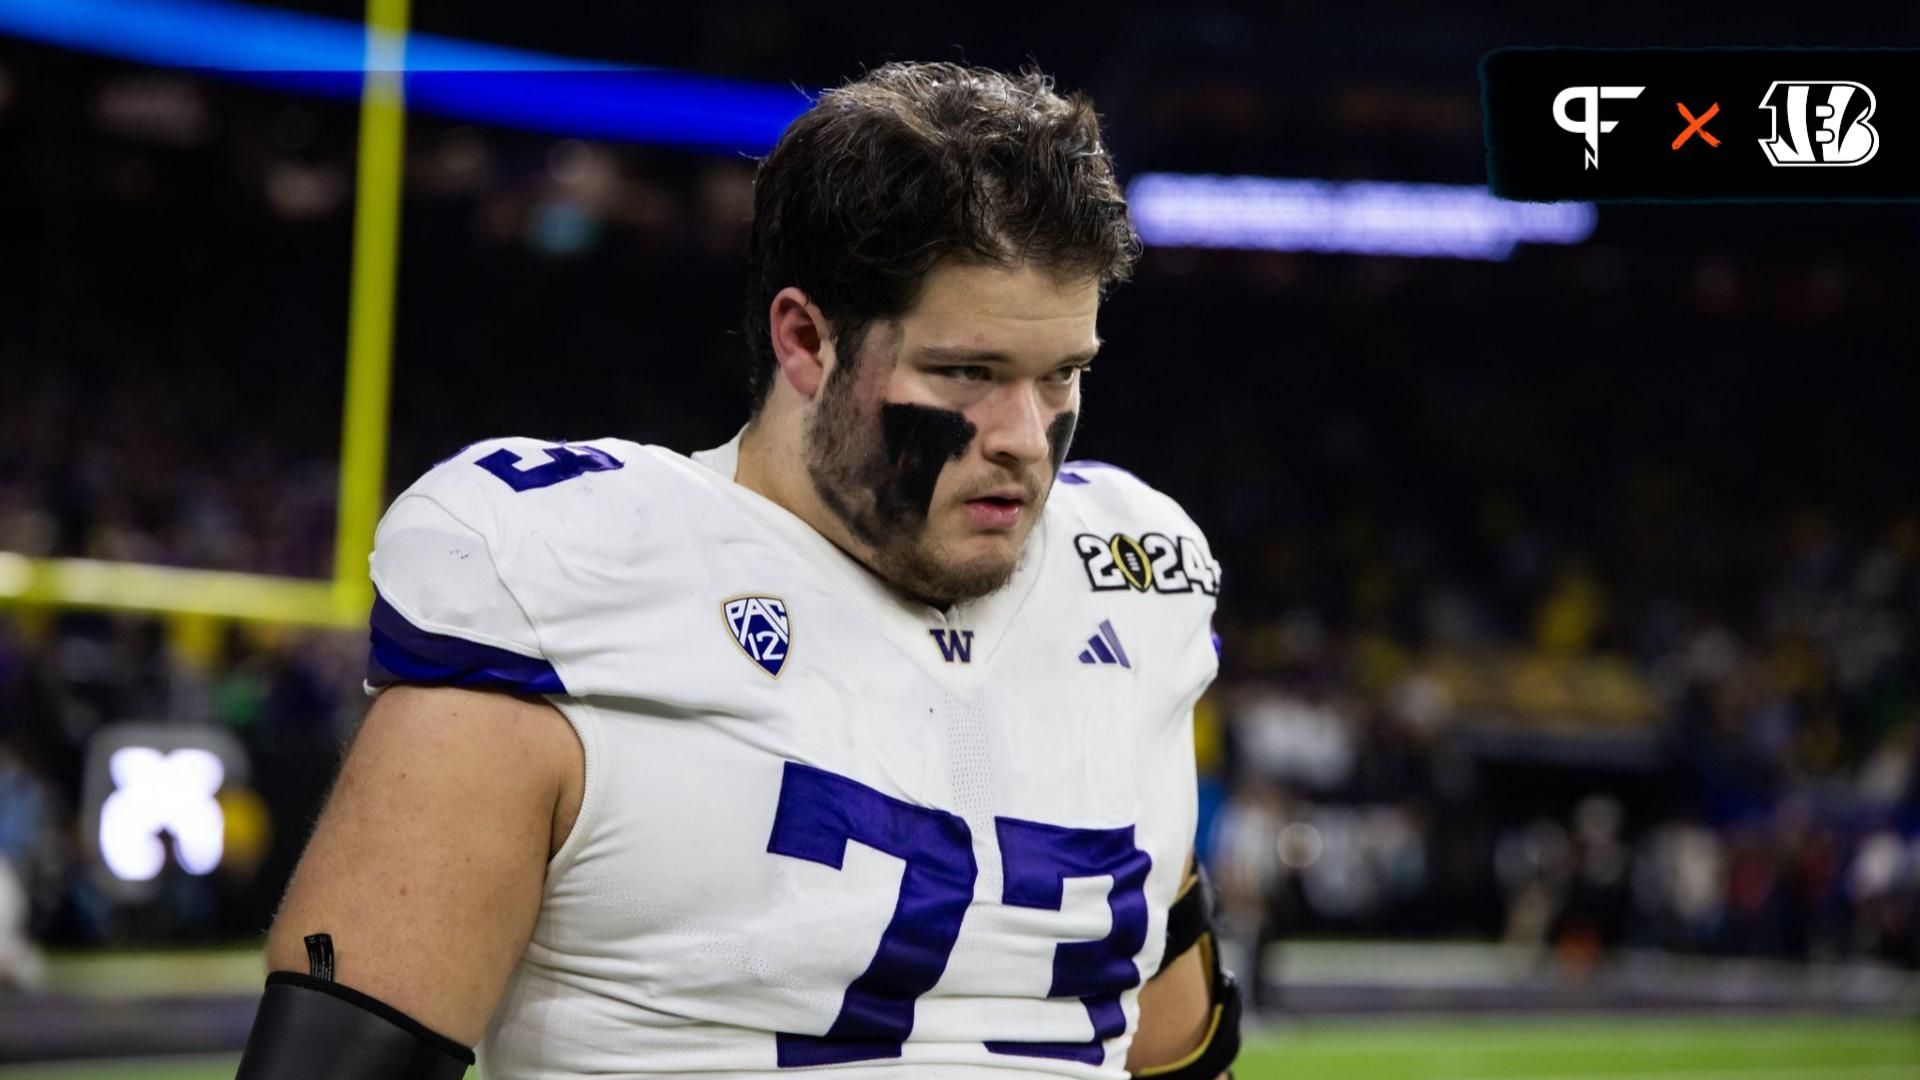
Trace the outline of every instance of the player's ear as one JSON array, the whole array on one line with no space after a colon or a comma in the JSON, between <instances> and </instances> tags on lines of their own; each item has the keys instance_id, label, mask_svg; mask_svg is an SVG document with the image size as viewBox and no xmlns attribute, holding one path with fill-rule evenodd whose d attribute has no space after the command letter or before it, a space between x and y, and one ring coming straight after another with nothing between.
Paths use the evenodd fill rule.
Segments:
<instances>
[{"instance_id":1,"label":"player's ear","mask_svg":"<svg viewBox=\"0 0 1920 1080\"><path fill-rule=\"evenodd\" d=\"M779 291L772 300L769 318L771 340L775 359L785 380L805 399L813 400L823 382L831 361L825 352L830 348L827 322L824 316L799 288L789 286Z\"/></svg>"}]
</instances>

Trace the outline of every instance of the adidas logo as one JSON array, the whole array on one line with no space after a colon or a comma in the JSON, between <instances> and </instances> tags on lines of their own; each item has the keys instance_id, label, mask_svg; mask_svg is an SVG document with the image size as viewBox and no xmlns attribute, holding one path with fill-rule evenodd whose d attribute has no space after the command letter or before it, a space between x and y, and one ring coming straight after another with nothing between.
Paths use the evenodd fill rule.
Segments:
<instances>
[{"instance_id":1,"label":"adidas logo","mask_svg":"<svg viewBox=\"0 0 1920 1080\"><path fill-rule=\"evenodd\" d=\"M1086 648L1078 655L1082 664L1114 664L1130 669L1131 665L1127 654L1109 620L1104 620L1100 623L1098 633L1090 637Z\"/></svg>"}]
</instances>

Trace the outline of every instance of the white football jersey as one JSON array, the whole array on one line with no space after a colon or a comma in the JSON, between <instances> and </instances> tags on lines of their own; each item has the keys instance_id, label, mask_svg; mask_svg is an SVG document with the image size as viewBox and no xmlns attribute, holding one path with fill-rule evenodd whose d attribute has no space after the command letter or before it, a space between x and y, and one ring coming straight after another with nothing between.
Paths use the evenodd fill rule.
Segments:
<instances>
[{"instance_id":1,"label":"white football jersey","mask_svg":"<svg viewBox=\"0 0 1920 1080\"><path fill-rule=\"evenodd\" d=\"M1210 625L1219 575L1200 532L1176 504L1124 471L1087 462L1063 467L1009 586L943 612L899 595L789 511L733 481L738 441L693 457L615 439L561 444L513 438L477 444L436 467L400 496L381 523L371 569L377 592L369 686L418 681L542 693L571 721L585 749L585 790L577 824L551 861L532 938L477 1051L485 1078L778 1077L798 1068L833 1076L1120 1078L1137 1019L1137 990L1162 959L1166 918L1194 838L1197 799L1190 710L1217 670Z\"/></svg>"}]
</instances>

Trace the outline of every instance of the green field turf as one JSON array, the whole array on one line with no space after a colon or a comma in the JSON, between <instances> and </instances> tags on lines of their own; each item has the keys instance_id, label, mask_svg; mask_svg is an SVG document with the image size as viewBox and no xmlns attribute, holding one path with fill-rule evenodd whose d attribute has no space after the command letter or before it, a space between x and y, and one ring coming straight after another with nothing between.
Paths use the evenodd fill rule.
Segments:
<instances>
[{"instance_id":1,"label":"green field turf","mask_svg":"<svg viewBox=\"0 0 1920 1080\"><path fill-rule=\"evenodd\" d=\"M1472 1018L1455 1020L1315 1021L1264 1030L1251 1037L1235 1071L1238 1080L1738 1080L1920 1080L1920 1021L1899 1020L1778 1017L1670 1020L1606 1017L1577 1019ZM58 1066L0 1067L0 1080L224 1080L233 1076L234 1057L202 1057L164 1062L92 1062Z\"/></svg>"},{"instance_id":2,"label":"green field turf","mask_svg":"<svg viewBox=\"0 0 1920 1080\"><path fill-rule=\"evenodd\" d=\"M1920 1080L1920 1024L1910 1020L1763 1018L1669 1020L1601 1017L1580 1020L1480 1018L1441 1021L1323 1022L1270 1033L1250 1041L1235 1074L1245 1080L1537 1080L1624 1078L1639 1080L1821 1080Z\"/></svg>"}]
</instances>

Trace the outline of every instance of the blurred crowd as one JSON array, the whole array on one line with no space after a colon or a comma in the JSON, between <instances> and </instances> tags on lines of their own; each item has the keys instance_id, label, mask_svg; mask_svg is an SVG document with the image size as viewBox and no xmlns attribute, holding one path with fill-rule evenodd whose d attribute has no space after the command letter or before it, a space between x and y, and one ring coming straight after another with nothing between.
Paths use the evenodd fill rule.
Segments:
<instances>
[{"instance_id":1,"label":"blurred crowd","mask_svg":"<svg viewBox=\"0 0 1920 1080\"><path fill-rule=\"evenodd\" d=\"M1917 262L1910 209L1606 208L1597 237L1578 248L1524 250L1510 263L1154 250L1102 312L1103 351L1075 454L1123 463L1187 505L1225 568L1222 677L1197 718L1205 791L1200 849L1217 872L1235 948L1310 934L1465 935L1521 942L1576 973L1616 946L1817 959L1859 957L1920 967L1920 505L1910 483L1920 389L1909 297ZM0 99L0 550L324 577L330 566L351 208L352 110L168 75L79 67ZM745 409L736 323L752 163L420 122L410 132L389 490L465 443L496 434L630 437L690 451L728 438ZM245 937L263 928L363 702L358 635L0 608L0 970L7 969L8 920L61 944ZM253 768L223 799L231 857L211 876L168 874L158 895L131 906L102 890L81 807L88 740L129 720L221 729L240 740Z\"/></svg>"},{"instance_id":2,"label":"blurred crowd","mask_svg":"<svg viewBox=\"0 0 1920 1080\"><path fill-rule=\"evenodd\" d=\"M365 706L359 683L366 659L360 635L230 626L201 641L206 628L151 618L29 612L0 615L0 986L32 966L6 964L7 942L21 936L57 945L198 943L247 939L264 931L345 745ZM177 864L134 893L107 873L102 861L97 798L97 738L136 725L152 725L210 744L232 740L247 766L230 774L218 797L223 819L220 861L210 875L185 874Z\"/></svg>"},{"instance_id":3,"label":"blurred crowd","mask_svg":"<svg viewBox=\"0 0 1920 1080\"><path fill-rule=\"evenodd\" d=\"M1754 581L1746 614L1694 604L1673 625L1636 627L1637 649L1611 655L1556 639L1566 621L1674 619L1663 603L1639 613L1589 574L1544 588L1529 632L1506 641L1444 644L1445 632L1403 636L1332 625L1312 606L1293 609L1237 640L1249 651L1213 696L1200 749L1217 766L1203 839L1242 947L1301 933L1452 933L1463 929L1529 946L1578 974L1610 947L1644 946L1710 954L1829 960L1860 956L1920 967L1920 671L1911 634L1920 602L1920 537L1909 519L1861 542L1783 522L1778 565ZM1634 687L1614 713L1592 708L1608 670ZM1479 656L1480 681L1460 678L1461 656ZM1584 699L1552 684L1571 679L1588 691Z\"/></svg>"}]
</instances>

